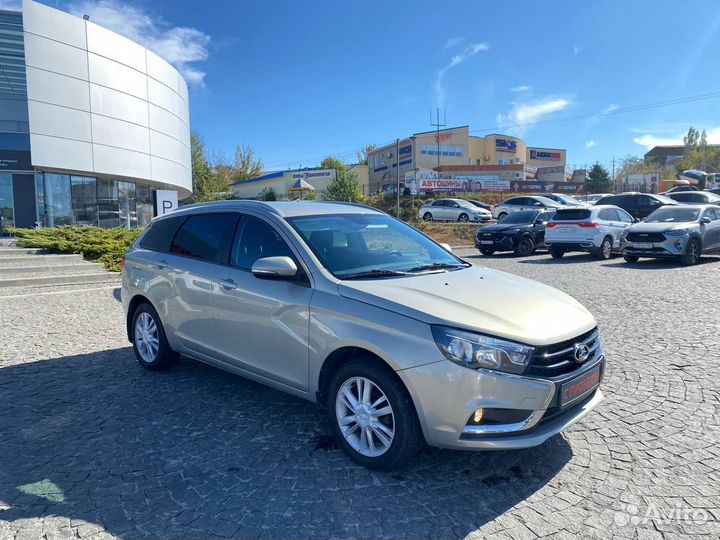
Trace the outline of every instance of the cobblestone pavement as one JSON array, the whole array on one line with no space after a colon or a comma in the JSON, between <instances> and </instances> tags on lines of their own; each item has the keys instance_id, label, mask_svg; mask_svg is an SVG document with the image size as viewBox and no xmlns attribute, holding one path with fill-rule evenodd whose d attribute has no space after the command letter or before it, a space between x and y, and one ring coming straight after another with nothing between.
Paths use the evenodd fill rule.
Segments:
<instances>
[{"instance_id":1,"label":"cobblestone pavement","mask_svg":"<svg viewBox=\"0 0 720 540\"><path fill-rule=\"evenodd\" d=\"M695 268L680 268L668 263L649 262L627 265L620 259L602 262L577 254L556 262L544 254L525 259L497 256L487 260L467 250L468 260L539 280L566 291L588 306L598 318L610 362L604 388L607 400L586 419L537 448L513 452L466 453L428 449L405 471L389 474L372 472L352 464L333 443L329 426L310 403L186 359L170 373L148 373L137 366L124 336L124 323L116 289L96 287L81 293L70 288L0 289L0 539L9 538L285 538L561 538L679 538L720 536L720 429L717 375L720 353L718 293L720 258L710 258Z\"/></svg>"}]
</instances>

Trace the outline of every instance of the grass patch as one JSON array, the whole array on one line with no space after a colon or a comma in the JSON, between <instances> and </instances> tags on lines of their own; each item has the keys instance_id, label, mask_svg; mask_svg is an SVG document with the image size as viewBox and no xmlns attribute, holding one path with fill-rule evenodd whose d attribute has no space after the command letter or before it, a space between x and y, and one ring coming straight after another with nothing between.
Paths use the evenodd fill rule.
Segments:
<instances>
[{"instance_id":1,"label":"grass patch","mask_svg":"<svg viewBox=\"0 0 720 540\"><path fill-rule=\"evenodd\" d=\"M17 238L17 246L27 248L39 248L49 253L64 254L80 254L87 260L102 263L108 271L120 271L120 264L123 256L130 246L142 233L142 229L134 229L130 230L122 228L105 229L91 226L59 226L61 227L33 229L8 228L8 232Z\"/></svg>"},{"instance_id":2,"label":"grass patch","mask_svg":"<svg viewBox=\"0 0 720 540\"><path fill-rule=\"evenodd\" d=\"M478 228L478 224L460 224L417 221L417 222L408 223L440 243L446 243L452 246L474 245L475 234Z\"/></svg>"}]
</instances>

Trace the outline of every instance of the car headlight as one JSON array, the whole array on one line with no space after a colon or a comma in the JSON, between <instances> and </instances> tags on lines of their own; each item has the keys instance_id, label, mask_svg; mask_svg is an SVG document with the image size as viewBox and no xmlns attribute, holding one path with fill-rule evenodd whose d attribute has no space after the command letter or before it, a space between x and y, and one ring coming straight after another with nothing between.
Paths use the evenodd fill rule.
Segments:
<instances>
[{"instance_id":1,"label":"car headlight","mask_svg":"<svg viewBox=\"0 0 720 540\"><path fill-rule=\"evenodd\" d=\"M670 237L679 237L688 235L689 231L686 229L677 229L675 230L671 230L664 232L664 235Z\"/></svg>"},{"instance_id":2,"label":"car headlight","mask_svg":"<svg viewBox=\"0 0 720 540\"><path fill-rule=\"evenodd\" d=\"M505 231L506 234L516 234L520 232L520 229L518 228L513 228L515 229L510 229Z\"/></svg>"},{"instance_id":3,"label":"car headlight","mask_svg":"<svg viewBox=\"0 0 720 540\"><path fill-rule=\"evenodd\" d=\"M434 340L445 357L458 364L473 369L484 368L509 373L519 374L524 371L533 355L535 348L496 338L441 326L432 326L432 332Z\"/></svg>"}]
</instances>

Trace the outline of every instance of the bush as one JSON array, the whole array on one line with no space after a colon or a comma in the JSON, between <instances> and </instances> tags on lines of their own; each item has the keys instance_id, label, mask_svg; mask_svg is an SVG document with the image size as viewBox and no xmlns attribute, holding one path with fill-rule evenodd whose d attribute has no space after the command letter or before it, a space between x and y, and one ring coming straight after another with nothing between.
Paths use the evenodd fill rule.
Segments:
<instances>
[{"instance_id":1,"label":"bush","mask_svg":"<svg viewBox=\"0 0 720 540\"><path fill-rule=\"evenodd\" d=\"M130 230L122 228L106 229L90 226L62 226L53 228L30 229L8 228L9 232L18 239L17 245L26 248L40 248L50 253L65 254L81 254L87 260L101 262L108 271L119 271L122 257L130 246L141 234L142 229L134 229Z\"/></svg>"}]
</instances>

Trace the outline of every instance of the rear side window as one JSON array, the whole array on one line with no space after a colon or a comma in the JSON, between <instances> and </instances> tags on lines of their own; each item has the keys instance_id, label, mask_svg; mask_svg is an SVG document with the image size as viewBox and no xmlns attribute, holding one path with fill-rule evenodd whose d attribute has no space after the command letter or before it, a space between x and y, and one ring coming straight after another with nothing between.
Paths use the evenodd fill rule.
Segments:
<instances>
[{"instance_id":1,"label":"rear side window","mask_svg":"<svg viewBox=\"0 0 720 540\"><path fill-rule=\"evenodd\" d=\"M232 213L218 213L216 214L206 214L192 215L183 224L175 236L170 249L171 253L200 259L207 261L226 263L237 221L239 215Z\"/></svg>"},{"instance_id":2,"label":"rear side window","mask_svg":"<svg viewBox=\"0 0 720 540\"><path fill-rule=\"evenodd\" d=\"M580 208L576 209L560 209L556 211L553 221L575 221L584 220L590 218L591 214L591 210Z\"/></svg>"},{"instance_id":3,"label":"rear side window","mask_svg":"<svg viewBox=\"0 0 720 540\"><path fill-rule=\"evenodd\" d=\"M140 240L140 247L148 250L160 252L169 252L171 243L179 227L186 218L186 216L175 216L153 221Z\"/></svg>"}]
</instances>

